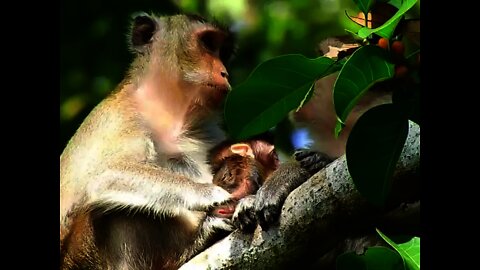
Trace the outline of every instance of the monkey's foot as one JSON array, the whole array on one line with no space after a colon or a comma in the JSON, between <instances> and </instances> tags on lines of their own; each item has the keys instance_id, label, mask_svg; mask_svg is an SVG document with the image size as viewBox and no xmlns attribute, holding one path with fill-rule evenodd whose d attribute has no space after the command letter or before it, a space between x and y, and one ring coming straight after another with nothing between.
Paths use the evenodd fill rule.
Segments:
<instances>
[{"instance_id":1,"label":"monkey's foot","mask_svg":"<svg viewBox=\"0 0 480 270\"><path fill-rule=\"evenodd\" d=\"M293 155L295 159L299 162L300 166L306 170L312 175L313 175L325 167L329 164L334 160L325 154L321 152L305 149L298 149Z\"/></svg>"},{"instance_id":2,"label":"monkey's foot","mask_svg":"<svg viewBox=\"0 0 480 270\"><path fill-rule=\"evenodd\" d=\"M255 199L255 195L249 195L240 200L235 209L232 219L234 226L245 232L253 232L257 224L254 208Z\"/></svg>"}]
</instances>

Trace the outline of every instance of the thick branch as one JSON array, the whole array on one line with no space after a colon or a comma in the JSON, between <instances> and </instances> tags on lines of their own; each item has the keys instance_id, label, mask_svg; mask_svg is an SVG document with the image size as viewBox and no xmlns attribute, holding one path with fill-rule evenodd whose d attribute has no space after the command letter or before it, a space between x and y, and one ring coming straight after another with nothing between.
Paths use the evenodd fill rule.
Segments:
<instances>
[{"instance_id":1,"label":"thick branch","mask_svg":"<svg viewBox=\"0 0 480 270\"><path fill-rule=\"evenodd\" d=\"M303 258L320 257L332 249L353 230L372 221L377 222L379 218L405 202L419 201L420 182L418 178L420 158L420 127L410 121L408 137L395 171L392 198L387 209L378 209L368 203L355 189L347 170L345 156L341 157L319 172L290 194L284 204L278 224L263 232L259 226L253 234L246 234L237 230L225 238L198 255L179 269L277 269ZM315 252L311 257L310 252Z\"/></svg>"}]
</instances>

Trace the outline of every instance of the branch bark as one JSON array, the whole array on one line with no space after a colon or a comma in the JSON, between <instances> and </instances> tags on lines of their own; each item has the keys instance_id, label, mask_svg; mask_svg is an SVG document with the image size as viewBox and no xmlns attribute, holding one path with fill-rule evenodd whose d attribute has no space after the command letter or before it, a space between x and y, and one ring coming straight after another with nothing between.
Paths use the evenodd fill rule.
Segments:
<instances>
[{"instance_id":1,"label":"branch bark","mask_svg":"<svg viewBox=\"0 0 480 270\"><path fill-rule=\"evenodd\" d=\"M280 269L302 260L304 262L325 255L358 228L367 228L366 224L377 224L382 218L402 216L399 206L405 203L419 201L420 183L419 177L420 151L420 126L410 121L408 137L395 171L393 182L392 195L387 207L380 209L370 204L356 191L348 172L344 155L313 176L289 195L284 204L278 223L267 231L263 231L258 226L253 234L247 234L237 230L193 258L181 267L182 270L191 269ZM372 233L367 230L362 233Z\"/></svg>"}]
</instances>

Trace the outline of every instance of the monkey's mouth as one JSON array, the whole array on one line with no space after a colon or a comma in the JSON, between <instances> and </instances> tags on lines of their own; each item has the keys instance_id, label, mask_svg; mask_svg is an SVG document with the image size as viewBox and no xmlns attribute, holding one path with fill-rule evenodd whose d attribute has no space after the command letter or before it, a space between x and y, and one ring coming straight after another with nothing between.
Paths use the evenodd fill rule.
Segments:
<instances>
[{"instance_id":1,"label":"monkey's mouth","mask_svg":"<svg viewBox=\"0 0 480 270\"><path fill-rule=\"evenodd\" d=\"M210 102L210 106L215 107L221 106L226 98L228 91L223 88L216 86L211 86L209 85L208 87L210 91L209 96L210 98L207 100Z\"/></svg>"},{"instance_id":2,"label":"monkey's mouth","mask_svg":"<svg viewBox=\"0 0 480 270\"><path fill-rule=\"evenodd\" d=\"M213 90L224 94L228 93L231 89L231 88L230 84L226 82L224 83L211 83L213 82L206 84L207 87L213 89Z\"/></svg>"},{"instance_id":3,"label":"monkey's mouth","mask_svg":"<svg viewBox=\"0 0 480 270\"><path fill-rule=\"evenodd\" d=\"M237 202L231 202L231 203L224 205L219 206L212 210L212 214L217 217L226 218L231 218L233 215Z\"/></svg>"}]
</instances>

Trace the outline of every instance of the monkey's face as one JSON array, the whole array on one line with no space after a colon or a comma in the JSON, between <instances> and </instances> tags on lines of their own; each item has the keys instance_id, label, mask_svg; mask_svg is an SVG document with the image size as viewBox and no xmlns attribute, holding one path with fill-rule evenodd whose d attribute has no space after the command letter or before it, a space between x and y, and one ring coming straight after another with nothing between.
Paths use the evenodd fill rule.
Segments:
<instances>
[{"instance_id":1,"label":"monkey's face","mask_svg":"<svg viewBox=\"0 0 480 270\"><path fill-rule=\"evenodd\" d=\"M217 171L214 173L213 184L220 186L232 194L234 201L226 205L219 206L213 209L213 215L228 218L233 215L237 201L249 195L255 194L263 181L263 168L260 163L250 156L242 156L238 154L233 154L221 160L222 162Z\"/></svg>"},{"instance_id":2,"label":"monkey's face","mask_svg":"<svg viewBox=\"0 0 480 270\"><path fill-rule=\"evenodd\" d=\"M190 65L187 64L181 71L184 80L196 88L198 92L196 103L202 105L209 107L217 107L222 104L227 94L231 89L229 81L229 75L226 67L226 63L229 59L233 50L233 43L231 35L228 31L217 27L204 21L195 21L192 27L192 31L189 36L191 46L189 47L189 51L185 52L185 58Z\"/></svg>"},{"instance_id":3,"label":"monkey's face","mask_svg":"<svg viewBox=\"0 0 480 270\"><path fill-rule=\"evenodd\" d=\"M241 155L234 154L223 159L222 165L219 170L214 174L213 183L223 188L233 195L233 198L240 199L248 195L255 194L263 177L263 169L259 163L254 158L241 156Z\"/></svg>"},{"instance_id":4,"label":"monkey's face","mask_svg":"<svg viewBox=\"0 0 480 270\"><path fill-rule=\"evenodd\" d=\"M153 72L154 76L164 81L169 79L185 96L185 100L190 100L191 105L198 107L203 107L215 109L222 105L227 93L231 88L225 63L229 60L233 52L233 36L228 30L211 23L198 16L179 15L159 18L143 14L136 17L132 29L131 40L132 46L137 53L139 68L149 72Z\"/></svg>"}]
</instances>

